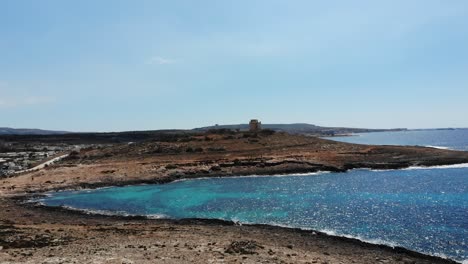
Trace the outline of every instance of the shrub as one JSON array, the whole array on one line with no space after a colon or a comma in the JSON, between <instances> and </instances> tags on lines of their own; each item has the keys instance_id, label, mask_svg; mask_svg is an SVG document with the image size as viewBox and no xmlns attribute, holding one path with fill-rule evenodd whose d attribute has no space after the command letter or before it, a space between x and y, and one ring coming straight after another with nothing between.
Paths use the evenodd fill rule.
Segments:
<instances>
[{"instance_id":1,"label":"shrub","mask_svg":"<svg viewBox=\"0 0 468 264\"><path fill-rule=\"evenodd\" d=\"M71 151L66 159L78 159L79 157L79 152L74 150L72 151Z\"/></svg>"},{"instance_id":2,"label":"shrub","mask_svg":"<svg viewBox=\"0 0 468 264\"><path fill-rule=\"evenodd\" d=\"M196 152L203 152L203 148L199 147L198 147L193 150Z\"/></svg>"},{"instance_id":3,"label":"shrub","mask_svg":"<svg viewBox=\"0 0 468 264\"><path fill-rule=\"evenodd\" d=\"M164 168L169 169L176 169L177 167L177 165L171 164L168 165Z\"/></svg>"},{"instance_id":4,"label":"shrub","mask_svg":"<svg viewBox=\"0 0 468 264\"><path fill-rule=\"evenodd\" d=\"M258 136L256 132L247 132L249 133L245 133L241 136L243 136L243 138L257 138Z\"/></svg>"},{"instance_id":5,"label":"shrub","mask_svg":"<svg viewBox=\"0 0 468 264\"><path fill-rule=\"evenodd\" d=\"M271 129L264 129L260 131L260 134L266 136L272 135L276 133L276 131Z\"/></svg>"},{"instance_id":6,"label":"shrub","mask_svg":"<svg viewBox=\"0 0 468 264\"><path fill-rule=\"evenodd\" d=\"M224 128L220 128L222 129L210 129L206 132L212 134L221 134L219 135L226 134L235 134L235 131L234 131L230 129Z\"/></svg>"}]
</instances>

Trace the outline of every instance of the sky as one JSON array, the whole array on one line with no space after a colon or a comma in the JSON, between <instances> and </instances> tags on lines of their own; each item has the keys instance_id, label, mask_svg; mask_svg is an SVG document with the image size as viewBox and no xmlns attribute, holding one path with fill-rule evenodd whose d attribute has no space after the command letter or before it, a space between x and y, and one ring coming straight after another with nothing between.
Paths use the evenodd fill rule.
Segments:
<instances>
[{"instance_id":1,"label":"sky","mask_svg":"<svg viewBox=\"0 0 468 264\"><path fill-rule=\"evenodd\" d=\"M209 125L246 123L252 118L258 118L264 123L309 123L318 125L375 128L411 128L468 127L468 1L464 0L369 0L343 1L275 0L181 0L153 1L85 0L0 0L0 127L37 128L73 131L113 131L200 127Z\"/></svg>"}]
</instances>

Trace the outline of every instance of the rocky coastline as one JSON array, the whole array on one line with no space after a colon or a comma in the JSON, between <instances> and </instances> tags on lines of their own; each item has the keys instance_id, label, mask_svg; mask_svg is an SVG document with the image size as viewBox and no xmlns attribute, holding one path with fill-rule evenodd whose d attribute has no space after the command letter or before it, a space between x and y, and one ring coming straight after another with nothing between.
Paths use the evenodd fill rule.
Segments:
<instances>
[{"instance_id":1,"label":"rocky coastline","mask_svg":"<svg viewBox=\"0 0 468 264\"><path fill-rule=\"evenodd\" d=\"M232 222L217 220L191 219L178 220L94 215L62 208L54 208L24 203L24 199L50 191L144 184L164 183L187 178L306 173L322 171L344 172L351 169L363 168L376 169L399 169L414 166L432 166L468 163L468 153L464 152L418 147L371 146L342 143L316 138L276 133L272 135L259 135L255 137L210 135L184 142L166 143L157 142L117 145L100 149L85 149L72 154L62 161L41 171L26 173L1 180L0 197L0 211L4 212L0 217L0 263L89 263L97 261L103 263L199 263L432 263L456 263L450 260L429 256L404 249L366 243L356 239L330 236L321 232L262 225L242 225Z\"/></svg>"},{"instance_id":2,"label":"rocky coastline","mask_svg":"<svg viewBox=\"0 0 468 264\"><path fill-rule=\"evenodd\" d=\"M313 263L458 263L451 260L435 256L430 256L403 248L368 243L357 239L330 235L318 231L258 224L240 224L236 222L212 219L151 219L141 216L100 215L58 207L51 207L25 202L31 195L12 198L0 198L2 208L7 213L0 218L0 263L89 263L97 257L106 263L153 263L158 260L168 263L201 263L215 260L230 263ZM198 259L190 259L197 254L192 251L199 242L207 240L211 241L201 246L208 252L206 256L197 255ZM117 262L107 255L119 254L112 249L117 244L133 252L120 255ZM152 248L158 248L156 256L148 258L146 252ZM129 241L128 236L140 236L146 237L142 240ZM196 232L182 239L179 233ZM8 216L15 216L16 221L7 220ZM181 258L179 247L185 251ZM79 247L81 251L75 251L74 245ZM155 235L158 230L164 230L161 234ZM107 243L110 236L114 243ZM255 247L248 247L250 242ZM107 254L95 255L98 252ZM148 229L152 233L148 237ZM162 258L161 251L165 251ZM76 229L81 229L77 234ZM272 236L275 241L271 242Z\"/></svg>"}]
</instances>

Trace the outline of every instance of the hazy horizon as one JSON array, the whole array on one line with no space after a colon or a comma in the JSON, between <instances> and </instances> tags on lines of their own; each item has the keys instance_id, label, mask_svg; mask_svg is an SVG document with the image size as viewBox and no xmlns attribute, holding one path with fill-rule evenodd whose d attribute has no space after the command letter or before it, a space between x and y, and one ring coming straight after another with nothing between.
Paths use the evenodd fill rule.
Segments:
<instances>
[{"instance_id":1,"label":"hazy horizon","mask_svg":"<svg viewBox=\"0 0 468 264\"><path fill-rule=\"evenodd\" d=\"M89 1L1 1L0 9L0 127L33 128L79 132L172 129L185 129L222 124L247 123L250 118L258 118L264 123L307 123L322 126L372 128L468 128L468 12L468 2L460 0L450 1L423 0L407 1L256 1Z\"/></svg>"},{"instance_id":2,"label":"hazy horizon","mask_svg":"<svg viewBox=\"0 0 468 264\"><path fill-rule=\"evenodd\" d=\"M247 125L249 123L237 123L235 124L214 124L210 125L193 127L181 128L168 128L146 129L141 129L119 130L98 130L90 131L92 130L87 131L81 130L75 131L60 129L52 129L37 127L0 127L1 128L24 129L36 129L48 131L62 131L76 133L105 133L120 132L141 131L164 130L190 130L200 128L208 127L217 125L221 126L228 125L239 125L243 124ZM329 125L321 125L305 123L298 122L300 123L264 123L267 125L279 125L300 124L304 124L315 125L321 127L337 127L363 129L399 129L420 130L443 129L468 129L468 127L434 127L416 128L394 127L381 128L369 127L349 127Z\"/></svg>"}]
</instances>

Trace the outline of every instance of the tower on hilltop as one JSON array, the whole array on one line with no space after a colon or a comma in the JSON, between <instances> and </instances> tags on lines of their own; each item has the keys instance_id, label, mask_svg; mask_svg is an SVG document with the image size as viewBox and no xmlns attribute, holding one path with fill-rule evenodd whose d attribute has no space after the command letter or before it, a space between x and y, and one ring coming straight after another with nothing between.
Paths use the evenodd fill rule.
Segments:
<instances>
[{"instance_id":1,"label":"tower on hilltop","mask_svg":"<svg viewBox=\"0 0 468 264\"><path fill-rule=\"evenodd\" d=\"M252 132L257 132L261 130L261 122L260 122L256 119L251 119L249 123L249 130Z\"/></svg>"}]
</instances>

